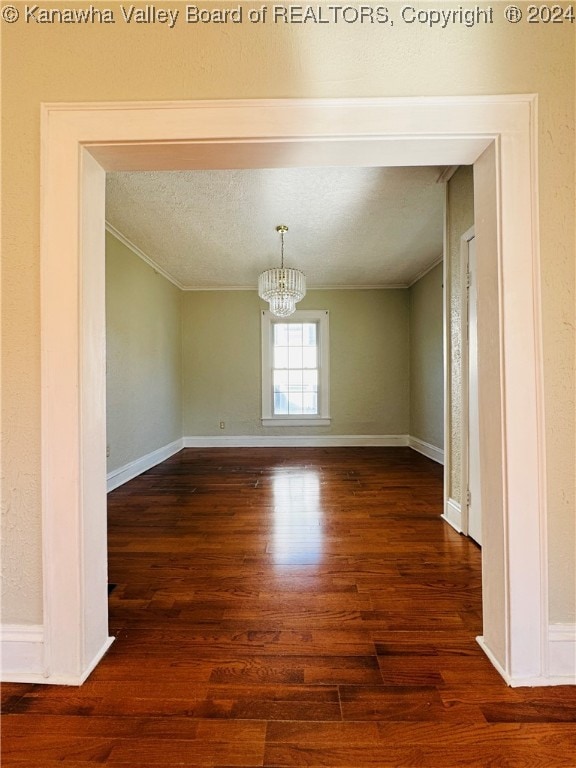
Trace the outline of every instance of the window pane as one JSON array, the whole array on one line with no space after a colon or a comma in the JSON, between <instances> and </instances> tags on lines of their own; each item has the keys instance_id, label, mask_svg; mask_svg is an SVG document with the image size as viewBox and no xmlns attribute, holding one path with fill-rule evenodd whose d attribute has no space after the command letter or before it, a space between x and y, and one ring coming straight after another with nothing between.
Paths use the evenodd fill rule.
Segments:
<instances>
[{"instance_id":1,"label":"window pane","mask_svg":"<svg viewBox=\"0 0 576 768\"><path fill-rule=\"evenodd\" d=\"M317 368L317 347L302 347L302 368Z\"/></svg>"},{"instance_id":2,"label":"window pane","mask_svg":"<svg viewBox=\"0 0 576 768\"><path fill-rule=\"evenodd\" d=\"M289 413L288 406L288 398L285 392L280 392L274 391L274 406L273 413L276 415L286 415Z\"/></svg>"},{"instance_id":3,"label":"window pane","mask_svg":"<svg viewBox=\"0 0 576 768\"><path fill-rule=\"evenodd\" d=\"M290 415L301 415L303 412L303 406L302 402L303 396L301 393L297 394L291 393L289 397L288 409Z\"/></svg>"},{"instance_id":4,"label":"window pane","mask_svg":"<svg viewBox=\"0 0 576 768\"><path fill-rule=\"evenodd\" d=\"M288 387L288 375L289 375L287 370L273 370L273 385L275 391L287 391Z\"/></svg>"},{"instance_id":5,"label":"window pane","mask_svg":"<svg viewBox=\"0 0 576 768\"><path fill-rule=\"evenodd\" d=\"M318 372L315 370L303 370L303 392L317 392L318 386Z\"/></svg>"},{"instance_id":6,"label":"window pane","mask_svg":"<svg viewBox=\"0 0 576 768\"><path fill-rule=\"evenodd\" d=\"M273 413L276 415L285 415L289 413L288 406L288 370L283 370L279 371L275 370L273 373L273 386L274 390L273 409Z\"/></svg>"},{"instance_id":7,"label":"window pane","mask_svg":"<svg viewBox=\"0 0 576 768\"><path fill-rule=\"evenodd\" d=\"M290 393L301 393L303 389L303 370L289 370L289 386L288 388Z\"/></svg>"},{"instance_id":8,"label":"window pane","mask_svg":"<svg viewBox=\"0 0 576 768\"><path fill-rule=\"evenodd\" d=\"M303 345L308 346L317 346L317 323L307 323L303 325Z\"/></svg>"},{"instance_id":9,"label":"window pane","mask_svg":"<svg viewBox=\"0 0 576 768\"><path fill-rule=\"evenodd\" d=\"M296 323L291 323L287 324L288 330L288 342L289 346L302 346L302 324Z\"/></svg>"},{"instance_id":10,"label":"window pane","mask_svg":"<svg viewBox=\"0 0 576 768\"><path fill-rule=\"evenodd\" d=\"M285 346L280 347L276 346L274 348L274 368L278 369L280 368L284 369L288 368L288 352L289 348Z\"/></svg>"},{"instance_id":11,"label":"window pane","mask_svg":"<svg viewBox=\"0 0 576 768\"><path fill-rule=\"evenodd\" d=\"M303 348L300 346L291 346L289 349L289 368L291 369L295 368L300 369L303 367Z\"/></svg>"},{"instance_id":12,"label":"window pane","mask_svg":"<svg viewBox=\"0 0 576 768\"><path fill-rule=\"evenodd\" d=\"M314 415L318 413L318 404L317 406L318 399L316 393L303 393L303 414L310 415Z\"/></svg>"},{"instance_id":13,"label":"window pane","mask_svg":"<svg viewBox=\"0 0 576 768\"><path fill-rule=\"evenodd\" d=\"M274 344L286 346L288 343L288 324L282 323L274 323Z\"/></svg>"}]
</instances>

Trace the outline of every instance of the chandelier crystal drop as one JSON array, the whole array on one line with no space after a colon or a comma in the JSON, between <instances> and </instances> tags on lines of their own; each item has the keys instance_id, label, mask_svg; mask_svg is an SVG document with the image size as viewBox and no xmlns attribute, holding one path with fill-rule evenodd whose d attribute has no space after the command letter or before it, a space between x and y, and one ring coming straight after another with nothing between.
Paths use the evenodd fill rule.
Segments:
<instances>
[{"instance_id":1,"label":"chandelier crystal drop","mask_svg":"<svg viewBox=\"0 0 576 768\"><path fill-rule=\"evenodd\" d=\"M277 317L287 317L295 311L297 302L303 298L306 292L305 277L304 273L298 269L284 268L284 235L288 230L287 225L277 225L276 230L281 235L281 267L267 270L260 274L258 281L258 293L261 298L269 302L270 312Z\"/></svg>"}]
</instances>

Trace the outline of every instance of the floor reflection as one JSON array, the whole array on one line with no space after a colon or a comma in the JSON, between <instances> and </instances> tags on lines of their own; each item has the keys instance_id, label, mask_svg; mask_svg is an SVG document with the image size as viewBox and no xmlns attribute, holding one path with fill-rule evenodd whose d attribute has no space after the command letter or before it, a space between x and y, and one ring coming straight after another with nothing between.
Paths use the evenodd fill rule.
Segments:
<instances>
[{"instance_id":1,"label":"floor reflection","mask_svg":"<svg viewBox=\"0 0 576 768\"><path fill-rule=\"evenodd\" d=\"M320 498L320 476L316 470L277 470L272 480L273 484L274 522L273 547L273 556L275 565L295 565L316 564L321 560L323 549L323 517Z\"/></svg>"}]
</instances>

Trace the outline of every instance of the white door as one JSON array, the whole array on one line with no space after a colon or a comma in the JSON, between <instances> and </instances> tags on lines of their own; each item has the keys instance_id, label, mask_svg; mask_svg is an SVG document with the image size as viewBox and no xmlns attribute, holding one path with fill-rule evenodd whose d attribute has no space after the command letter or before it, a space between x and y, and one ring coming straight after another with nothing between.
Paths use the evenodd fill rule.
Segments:
<instances>
[{"instance_id":1,"label":"white door","mask_svg":"<svg viewBox=\"0 0 576 768\"><path fill-rule=\"evenodd\" d=\"M467 495L468 515L468 535L481 545L482 541L481 532L480 464L479 459L479 430L477 348L477 277L475 240L473 236L468 242L468 299L467 303L468 311L468 447L468 491Z\"/></svg>"}]
</instances>

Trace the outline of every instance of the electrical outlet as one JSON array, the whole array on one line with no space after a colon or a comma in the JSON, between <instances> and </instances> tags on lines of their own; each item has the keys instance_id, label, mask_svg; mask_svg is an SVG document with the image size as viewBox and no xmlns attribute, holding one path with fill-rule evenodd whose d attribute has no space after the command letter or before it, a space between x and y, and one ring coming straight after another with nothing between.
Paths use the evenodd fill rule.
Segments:
<instances>
[{"instance_id":1,"label":"electrical outlet","mask_svg":"<svg viewBox=\"0 0 576 768\"><path fill-rule=\"evenodd\" d=\"M220 421L219 424L220 429L225 429L225 423L224 421Z\"/></svg>"},{"instance_id":2,"label":"electrical outlet","mask_svg":"<svg viewBox=\"0 0 576 768\"><path fill-rule=\"evenodd\" d=\"M110 446L106 446L106 456L107 458L110 457Z\"/></svg>"}]
</instances>

